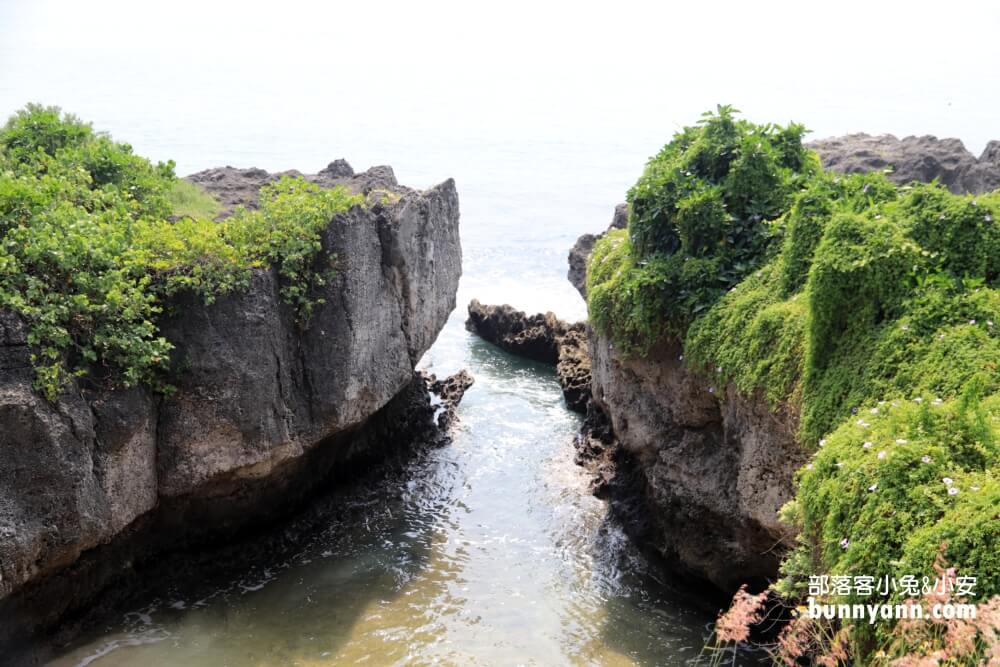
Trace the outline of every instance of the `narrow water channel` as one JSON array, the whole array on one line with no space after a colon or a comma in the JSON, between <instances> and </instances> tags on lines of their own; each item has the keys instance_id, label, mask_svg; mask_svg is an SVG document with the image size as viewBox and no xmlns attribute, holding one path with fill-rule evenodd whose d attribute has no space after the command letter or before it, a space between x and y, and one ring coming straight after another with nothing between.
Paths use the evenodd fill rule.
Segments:
<instances>
[{"instance_id":1,"label":"narrow water channel","mask_svg":"<svg viewBox=\"0 0 1000 667\"><path fill-rule=\"evenodd\" d=\"M319 530L273 562L256 562L207 588L171 590L110 619L51 662L59 666L163 666L399 664L566 665L685 664L699 655L710 619L656 580L607 515L605 504L588 493L586 471L573 464L573 442L580 418L566 409L552 369L512 357L464 331L461 312L456 312L423 364L440 373L467 366L477 379L460 407L460 421L451 446L424 452L376 483L357 485L335 503Z\"/></svg>"}]
</instances>

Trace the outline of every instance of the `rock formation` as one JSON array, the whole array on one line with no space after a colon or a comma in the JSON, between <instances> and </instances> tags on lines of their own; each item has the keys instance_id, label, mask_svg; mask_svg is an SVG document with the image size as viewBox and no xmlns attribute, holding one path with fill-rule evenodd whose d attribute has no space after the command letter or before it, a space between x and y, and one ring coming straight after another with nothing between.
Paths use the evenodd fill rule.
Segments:
<instances>
[{"instance_id":1,"label":"rock formation","mask_svg":"<svg viewBox=\"0 0 1000 667\"><path fill-rule=\"evenodd\" d=\"M18 620L0 625L0 646L9 636L45 626L111 581L138 556L224 537L280 514L352 460L361 460L383 444L370 435L391 424L398 437L404 422L417 431L425 427L431 411L422 380L414 379L414 366L435 339L453 308L461 266L458 199L453 180L421 192L397 186L388 167L353 176L345 162L337 162L311 179L321 183L342 182L362 192L387 187L394 196L335 217L322 235L322 262L336 257L336 271L305 329L280 296L276 270L257 270L247 290L224 296L208 306L195 296L177 296L164 314L160 330L175 346L171 382L177 390L166 398L144 389L110 389L96 379L83 378L52 404L34 392L26 327L11 313L0 313L0 490L0 618ZM193 177L228 206L251 205L259 185L275 177L260 170L226 170L207 171ZM430 412L415 409L413 400L392 402L416 382ZM252 183L238 193L235 182Z\"/></svg>"},{"instance_id":2,"label":"rock formation","mask_svg":"<svg viewBox=\"0 0 1000 667\"><path fill-rule=\"evenodd\" d=\"M622 359L605 339L594 335L591 346L593 403L608 416L616 443L643 474L639 501L649 525L646 539L677 569L707 579L721 589L732 593L742 582L773 578L785 548L793 545L793 535L777 520L778 509L792 497L793 474L806 460L806 454L796 440L797 416L793 411L771 412L765 400L756 396L744 396L731 387L716 385L713 380L694 373L683 362L679 345L664 343L639 359Z\"/></svg>"},{"instance_id":3,"label":"rock formation","mask_svg":"<svg viewBox=\"0 0 1000 667\"><path fill-rule=\"evenodd\" d=\"M235 168L230 166L209 169L190 175L185 179L200 186L212 194L222 206L218 219L228 217L238 205L251 209L257 208L257 198L260 188L285 176L296 176L324 187L332 187L336 185L346 185L358 192L366 194L376 190L396 191L400 189L391 166L377 166L357 175L344 159L337 159L315 175L305 175L296 170L271 173L259 168Z\"/></svg>"},{"instance_id":4,"label":"rock formation","mask_svg":"<svg viewBox=\"0 0 1000 667\"><path fill-rule=\"evenodd\" d=\"M560 320L551 312L529 316L508 305L484 305L474 298L468 307L469 316L466 323L467 329L510 353L554 366L568 407L578 412L584 413L590 397L590 359L587 351L586 328L583 323L568 324Z\"/></svg>"},{"instance_id":5,"label":"rock formation","mask_svg":"<svg viewBox=\"0 0 1000 667\"><path fill-rule=\"evenodd\" d=\"M447 430L457 419L457 408L465 393L474 383L474 378L465 368L460 371L444 379L438 379L432 374L423 376L428 389L439 399L436 408L436 423L440 429Z\"/></svg>"},{"instance_id":6,"label":"rock formation","mask_svg":"<svg viewBox=\"0 0 1000 667\"><path fill-rule=\"evenodd\" d=\"M891 135L852 134L812 142L807 146L818 153L825 168L846 173L870 172L891 169L888 175L890 180L902 184L914 181L929 182L936 178L952 192L978 194L1000 188L1000 141L991 141L978 159L968 151L960 140L953 138L938 139L932 136L911 136L899 139Z\"/></svg>"},{"instance_id":7,"label":"rock formation","mask_svg":"<svg viewBox=\"0 0 1000 667\"><path fill-rule=\"evenodd\" d=\"M624 359L605 336L590 331L592 402L578 443L578 458L595 472L595 493L609 499L626 528L644 544L663 555L672 568L707 580L730 594L742 582L774 578L783 552L793 537L777 519L777 510L793 496L793 474L807 459L796 439L797 413L784 406L772 410L760 396L747 396L685 366L679 344L663 340L643 358ZM812 143L826 168L847 173L894 168L888 177L897 182L938 180L955 192L982 192L1000 187L1000 142L992 141L978 161L957 140L909 137L901 140L888 136L851 135ZM586 260L600 235L584 234L569 253L569 279L585 298ZM625 227L625 204L617 206L611 227Z\"/></svg>"}]
</instances>

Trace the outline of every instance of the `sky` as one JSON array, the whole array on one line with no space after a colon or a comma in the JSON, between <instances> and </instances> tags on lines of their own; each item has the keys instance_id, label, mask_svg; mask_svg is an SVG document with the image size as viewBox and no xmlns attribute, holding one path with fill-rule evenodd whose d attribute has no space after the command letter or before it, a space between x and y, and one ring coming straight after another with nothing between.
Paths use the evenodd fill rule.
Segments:
<instances>
[{"instance_id":1,"label":"sky","mask_svg":"<svg viewBox=\"0 0 1000 667\"><path fill-rule=\"evenodd\" d=\"M819 137L857 131L957 136L978 154L990 138L1000 138L1000 4L993 2L725 2L503 2L273 2L243 1L0 0L0 113L7 114L31 99L60 104L88 118L137 126L160 114L196 114L223 130L235 113L253 116L265 125L321 118L325 109L394 132L448 132L452 137L493 135L502 140L523 136L564 140L592 132L606 135L655 129L660 135L674 131L720 103L732 104L754 121L803 121ZM218 83L228 90L224 101L206 92Z\"/></svg>"}]
</instances>

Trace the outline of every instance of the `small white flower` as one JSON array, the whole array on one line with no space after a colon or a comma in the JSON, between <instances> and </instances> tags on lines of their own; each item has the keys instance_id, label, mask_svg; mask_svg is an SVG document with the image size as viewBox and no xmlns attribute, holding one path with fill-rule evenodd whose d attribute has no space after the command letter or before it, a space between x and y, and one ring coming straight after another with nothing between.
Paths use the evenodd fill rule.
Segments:
<instances>
[{"instance_id":1,"label":"small white flower","mask_svg":"<svg viewBox=\"0 0 1000 667\"><path fill-rule=\"evenodd\" d=\"M900 445L907 444L908 442L908 440L902 438L898 438L895 442Z\"/></svg>"},{"instance_id":2,"label":"small white flower","mask_svg":"<svg viewBox=\"0 0 1000 667\"><path fill-rule=\"evenodd\" d=\"M880 406L884 406L886 403L885 399L878 402L879 407Z\"/></svg>"},{"instance_id":3,"label":"small white flower","mask_svg":"<svg viewBox=\"0 0 1000 667\"><path fill-rule=\"evenodd\" d=\"M976 492L980 490L980 487L976 485L972 486L970 488L971 491Z\"/></svg>"},{"instance_id":4,"label":"small white flower","mask_svg":"<svg viewBox=\"0 0 1000 667\"><path fill-rule=\"evenodd\" d=\"M878 452L877 457L879 459L884 459L886 456L886 452L883 450Z\"/></svg>"},{"instance_id":5,"label":"small white flower","mask_svg":"<svg viewBox=\"0 0 1000 667\"><path fill-rule=\"evenodd\" d=\"M974 325L976 324L976 320L974 319L970 319L969 322L970 325Z\"/></svg>"},{"instance_id":6,"label":"small white flower","mask_svg":"<svg viewBox=\"0 0 1000 667\"><path fill-rule=\"evenodd\" d=\"M868 449L872 447L874 443L867 441L863 443L863 448Z\"/></svg>"},{"instance_id":7,"label":"small white flower","mask_svg":"<svg viewBox=\"0 0 1000 667\"><path fill-rule=\"evenodd\" d=\"M806 469L808 470L812 470L814 468L814 464L810 463L806 465Z\"/></svg>"},{"instance_id":8,"label":"small white flower","mask_svg":"<svg viewBox=\"0 0 1000 667\"><path fill-rule=\"evenodd\" d=\"M879 413L879 409L877 408L871 408L870 410L870 414L875 415L876 415Z\"/></svg>"},{"instance_id":9,"label":"small white flower","mask_svg":"<svg viewBox=\"0 0 1000 667\"><path fill-rule=\"evenodd\" d=\"M905 324L901 326L901 329L904 331L908 331L909 329L908 325L905 325Z\"/></svg>"},{"instance_id":10,"label":"small white flower","mask_svg":"<svg viewBox=\"0 0 1000 667\"><path fill-rule=\"evenodd\" d=\"M839 543L841 548L846 550L849 546L849 542L848 538L843 538Z\"/></svg>"},{"instance_id":11,"label":"small white flower","mask_svg":"<svg viewBox=\"0 0 1000 667\"><path fill-rule=\"evenodd\" d=\"M716 368L716 372L719 373L721 373L723 369L722 368L721 366L720 366Z\"/></svg>"},{"instance_id":12,"label":"small white flower","mask_svg":"<svg viewBox=\"0 0 1000 667\"><path fill-rule=\"evenodd\" d=\"M932 460L930 456L928 455L924 455L921 459L922 462L926 464L930 464Z\"/></svg>"},{"instance_id":13,"label":"small white flower","mask_svg":"<svg viewBox=\"0 0 1000 667\"><path fill-rule=\"evenodd\" d=\"M953 484L953 479L949 477L944 477L946 478L942 478L942 481L945 485L950 486Z\"/></svg>"},{"instance_id":14,"label":"small white flower","mask_svg":"<svg viewBox=\"0 0 1000 667\"><path fill-rule=\"evenodd\" d=\"M945 339L945 335L944 334L940 334L938 337L939 340L943 340Z\"/></svg>"},{"instance_id":15,"label":"small white flower","mask_svg":"<svg viewBox=\"0 0 1000 667\"><path fill-rule=\"evenodd\" d=\"M935 397L932 401L932 405L933 405L937 406L942 404L943 400L939 397Z\"/></svg>"},{"instance_id":16,"label":"small white flower","mask_svg":"<svg viewBox=\"0 0 1000 667\"><path fill-rule=\"evenodd\" d=\"M827 442L826 439L821 439L819 442L819 446L821 447L825 446L826 442Z\"/></svg>"},{"instance_id":17,"label":"small white flower","mask_svg":"<svg viewBox=\"0 0 1000 667\"><path fill-rule=\"evenodd\" d=\"M868 487L869 492L873 492L877 490L879 484L875 483Z\"/></svg>"},{"instance_id":18,"label":"small white flower","mask_svg":"<svg viewBox=\"0 0 1000 667\"><path fill-rule=\"evenodd\" d=\"M918 397L914 399L914 401L915 403L920 404L923 402L923 398L922 397Z\"/></svg>"},{"instance_id":19,"label":"small white flower","mask_svg":"<svg viewBox=\"0 0 1000 667\"><path fill-rule=\"evenodd\" d=\"M984 220L987 222L992 222L993 220L992 215L988 213L984 216Z\"/></svg>"},{"instance_id":20,"label":"small white flower","mask_svg":"<svg viewBox=\"0 0 1000 667\"><path fill-rule=\"evenodd\" d=\"M684 357L683 353L682 355L679 355L678 359L679 361L683 361Z\"/></svg>"},{"instance_id":21,"label":"small white flower","mask_svg":"<svg viewBox=\"0 0 1000 667\"><path fill-rule=\"evenodd\" d=\"M987 320L987 326L991 328L992 328L994 324L992 320Z\"/></svg>"},{"instance_id":22,"label":"small white flower","mask_svg":"<svg viewBox=\"0 0 1000 667\"><path fill-rule=\"evenodd\" d=\"M842 462L837 462L836 465L837 468L842 468L844 465L844 463Z\"/></svg>"},{"instance_id":23,"label":"small white flower","mask_svg":"<svg viewBox=\"0 0 1000 667\"><path fill-rule=\"evenodd\" d=\"M948 488L948 494L952 496L956 495L960 492L959 491L957 487L952 486Z\"/></svg>"}]
</instances>

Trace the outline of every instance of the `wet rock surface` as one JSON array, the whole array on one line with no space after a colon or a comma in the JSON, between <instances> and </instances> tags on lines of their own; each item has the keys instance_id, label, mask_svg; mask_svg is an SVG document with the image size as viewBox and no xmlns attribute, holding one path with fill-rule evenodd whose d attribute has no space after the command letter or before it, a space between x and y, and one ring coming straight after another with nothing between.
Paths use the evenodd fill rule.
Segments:
<instances>
[{"instance_id":1,"label":"wet rock surface","mask_svg":"<svg viewBox=\"0 0 1000 667\"><path fill-rule=\"evenodd\" d=\"M371 434L388 427L369 424L376 414L397 435L421 418L405 401L393 403L413 382L414 365L434 341L454 307L461 264L457 191L452 180L423 192L394 186L390 170L377 168L357 177L347 177L347 164L334 163L315 178L327 184L342 179L389 187L394 195L335 217L323 233L321 261L337 256L337 274L324 289L308 328L302 328L280 294L281 282L276 270L258 270L246 291L223 296L208 306L196 297L180 296L168 304L160 329L175 346L171 382L177 390L167 398L142 389L112 390L83 378L51 404L33 392L27 332L18 317L0 312L0 482L0 642L48 626L131 568L135 556L211 542L277 517L351 462L364 460L376 445ZM250 205L245 190L230 189L228 176L205 186L214 194L225 193L227 205ZM227 170L214 173L243 172L245 182L263 183L274 177L261 170ZM87 555L99 550L107 557L97 560Z\"/></svg>"},{"instance_id":2,"label":"wet rock surface","mask_svg":"<svg viewBox=\"0 0 1000 667\"><path fill-rule=\"evenodd\" d=\"M825 168L835 171L851 173L891 170L887 175L890 180L902 184L914 181L929 182L936 178L952 192L977 194L1000 188L1000 141L990 141L979 159L969 152L960 140L952 138L939 139L932 136L910 136L899 139L892 135L875 136L861 133L810 142L807 147L817 151Z\"/></svg>"},{"instance_id":3,"label":"wet rock surface","mask_svg":"<svg viewBox=\"0 0 1000 667\"><path fill-rule=\"evenodd\" d=\"M465 393L475 382L474 378L465 368L456 373L439 381L434 374L424 375L423 377L429 391L439 398L436 422L440 429L445 432L458 420L457 409Z\"/></svg>"},{"instance_id":4,"label":"wet rock surface","mask_svg":"<svg viewBox=\"0 0 1000 667\"><path fill-rule=\"evenodd\" d=\"M572 410L583 413L590 398L590 359L587 347L586 325L582 323L567 324L551 313L529 315L508 305L484 305L474 298L468 306L467 329L510 353L543 363L555 366L567 405Z\"/></svg>"}]
</instances>

